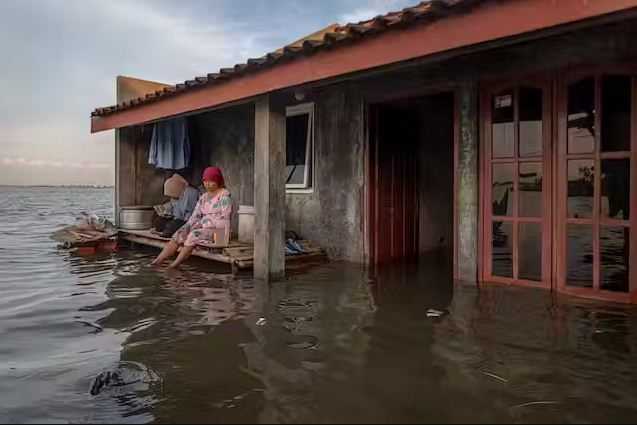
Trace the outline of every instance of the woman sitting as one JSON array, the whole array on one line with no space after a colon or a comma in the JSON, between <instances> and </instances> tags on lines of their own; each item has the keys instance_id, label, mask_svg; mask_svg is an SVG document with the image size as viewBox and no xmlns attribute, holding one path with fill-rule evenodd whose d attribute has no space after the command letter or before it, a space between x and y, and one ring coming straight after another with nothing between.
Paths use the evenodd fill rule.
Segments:
<instances>
[{"instance_id":1,"label":"woman sitting","mask_svg":"<svg viewBox=\"0 0 637 425\"><path fill-rule=\"evenodd\" d=\"M153 261L151 265L159 265L169 258L176 254L180 246L183 246L176 259L171 263L170 268L176 268L188 258L198 243L212 241L214 230L229 228L229 223L232 212L232 202L230 192L226 190L223 176L221 170L216 167L207 167L203 174L203 182L206 192L200 198L188 222L178 231L174 235L172 239L164 248L158 257Z\"/></svg>"}]
</instances>

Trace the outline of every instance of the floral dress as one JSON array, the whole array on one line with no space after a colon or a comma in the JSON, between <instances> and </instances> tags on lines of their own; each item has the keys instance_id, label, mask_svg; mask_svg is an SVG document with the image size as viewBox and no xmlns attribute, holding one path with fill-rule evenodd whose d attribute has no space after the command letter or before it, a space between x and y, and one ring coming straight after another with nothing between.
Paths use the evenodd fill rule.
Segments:
<instances>
[{"instance_id":1,"label":"floral dress","mask_svg":"<svg viewBox=\"0 0 637 425\"><path fill-rule=\"evenodd\" d=\"M232 202L230 193L227 189L223 189L214 196L208 193L203 194L200 198L188 222L180 229L175 234L172 238L174 242L190 247L196 246L200 242L208 242L212 241L213 235L213 229L225 228L229 223L232 211Z\"/></svg>"}]
</instances>

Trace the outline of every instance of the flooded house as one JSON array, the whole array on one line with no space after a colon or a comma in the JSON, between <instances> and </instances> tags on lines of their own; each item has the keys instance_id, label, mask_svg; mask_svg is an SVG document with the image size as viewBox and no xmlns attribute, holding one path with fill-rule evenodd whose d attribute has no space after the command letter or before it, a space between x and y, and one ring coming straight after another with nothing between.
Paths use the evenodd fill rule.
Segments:
<instances>
[{"instance_id":1,"label":"flooded house","mask_svg":"<svg viewBox=\"0 0 637 425\"><path fill-rule=\"evenodd\" d=\"M637 303L637 74L637 0L436 0L357 23L334 25L262 57L172 86L126 78L118 79L118 105L98 108L91 115L92 133L115 129L116 157L116 208L161 203L163 182L169 173L147 163L152 133L157 124L185 118L192 157L183 174L193 183L209 164L220 166L237 205L255 207L254 274L259 279L277 279L285 274L284 231L291 230L323 247L331 258L377 266L421 259L434 252L451 264L455 280L519 285L614 302Z\"/></svg>"}]
</instances>

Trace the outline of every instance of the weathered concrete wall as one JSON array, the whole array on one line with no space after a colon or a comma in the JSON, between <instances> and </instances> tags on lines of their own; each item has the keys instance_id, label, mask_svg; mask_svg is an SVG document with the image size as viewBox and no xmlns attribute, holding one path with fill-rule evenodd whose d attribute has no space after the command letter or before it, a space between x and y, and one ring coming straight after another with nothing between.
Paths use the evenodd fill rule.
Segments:
<instances>
[{"instance_id":1,"label":"weathered concrete wall","mask_svg":"<svg viewBox=\"0 0 637 425\"><path fill-rule=\"evenodd\" d=\"M287 194L287 229L295 231L305 238L315 241L327 250L331 257L357 262L363 262L363 234L362 229L364 170L364 131L363 102L359 92L348 86L344 85L318 92L311 101L315 101L315 186L312 194Z\"/></svg>"},{"instance_id":2,"label":"weathered concrete wall","mask_svg":"<svg viewBox=\"0 0 637 425\"><path fill-rule=\"evenodd\" d=\"M254 201L254 108L251 104L226 110L211 112L197 115L190 117L191 137L193 141L193 163L188 175L192 183L201 184L200 177L204 169L208 166L217 166L222 168L227 187L231 192L235 206L232 220L233 232L237 233L238 221L237 211L239 205L253 205Z\"/></svg>"},{"instance_id":3,"label":"weathered concrete wall","mask_svg":"<svg viewBox=\"0 0 637 425\"><path fill-rule=\"evenodd\" d=\"M468 281L475 281L477 277L478 264L479 194L479 161L478 118L478 84L466 82L458 91L459 125L460 129L458 150L457 189L457 256L456 275L458 279Z\"/></svg>"}]
</instances>

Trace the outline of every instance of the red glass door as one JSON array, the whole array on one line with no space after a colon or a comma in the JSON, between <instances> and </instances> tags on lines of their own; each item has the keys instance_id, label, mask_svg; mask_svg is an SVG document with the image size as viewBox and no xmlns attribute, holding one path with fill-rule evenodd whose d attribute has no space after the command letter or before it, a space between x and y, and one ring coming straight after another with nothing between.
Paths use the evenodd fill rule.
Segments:
<instances>
[{"instance_id":1,"label":"red glass door","mask_svg":"<svg viewBox=\"0 0 637 425\"><path fill-rule=\"evenodd\" d=\"M630 301L635 292L635 221L637 194L635 185L637 141L636 119L637 79L635 73L623 71L580 73L568 78L561 84L559 142L559 201L558 210L559 254L558 279L560 291L569 293L619 301Z\"/></svg>"},{"instance_id":2,"label":"red glass door","mask_svg":"<svg viewBox=\"0 0 637 425\"><path fill-rule=\"evenodd\" d=\"M482 199L483 211L483 245L482 280L550 288L551 282L552 216L551 197L551 133L552 129L550 84L543 81L528 81L502 85L485 90L482 97L483 125Z\"/></svg>"}]
</instances>

